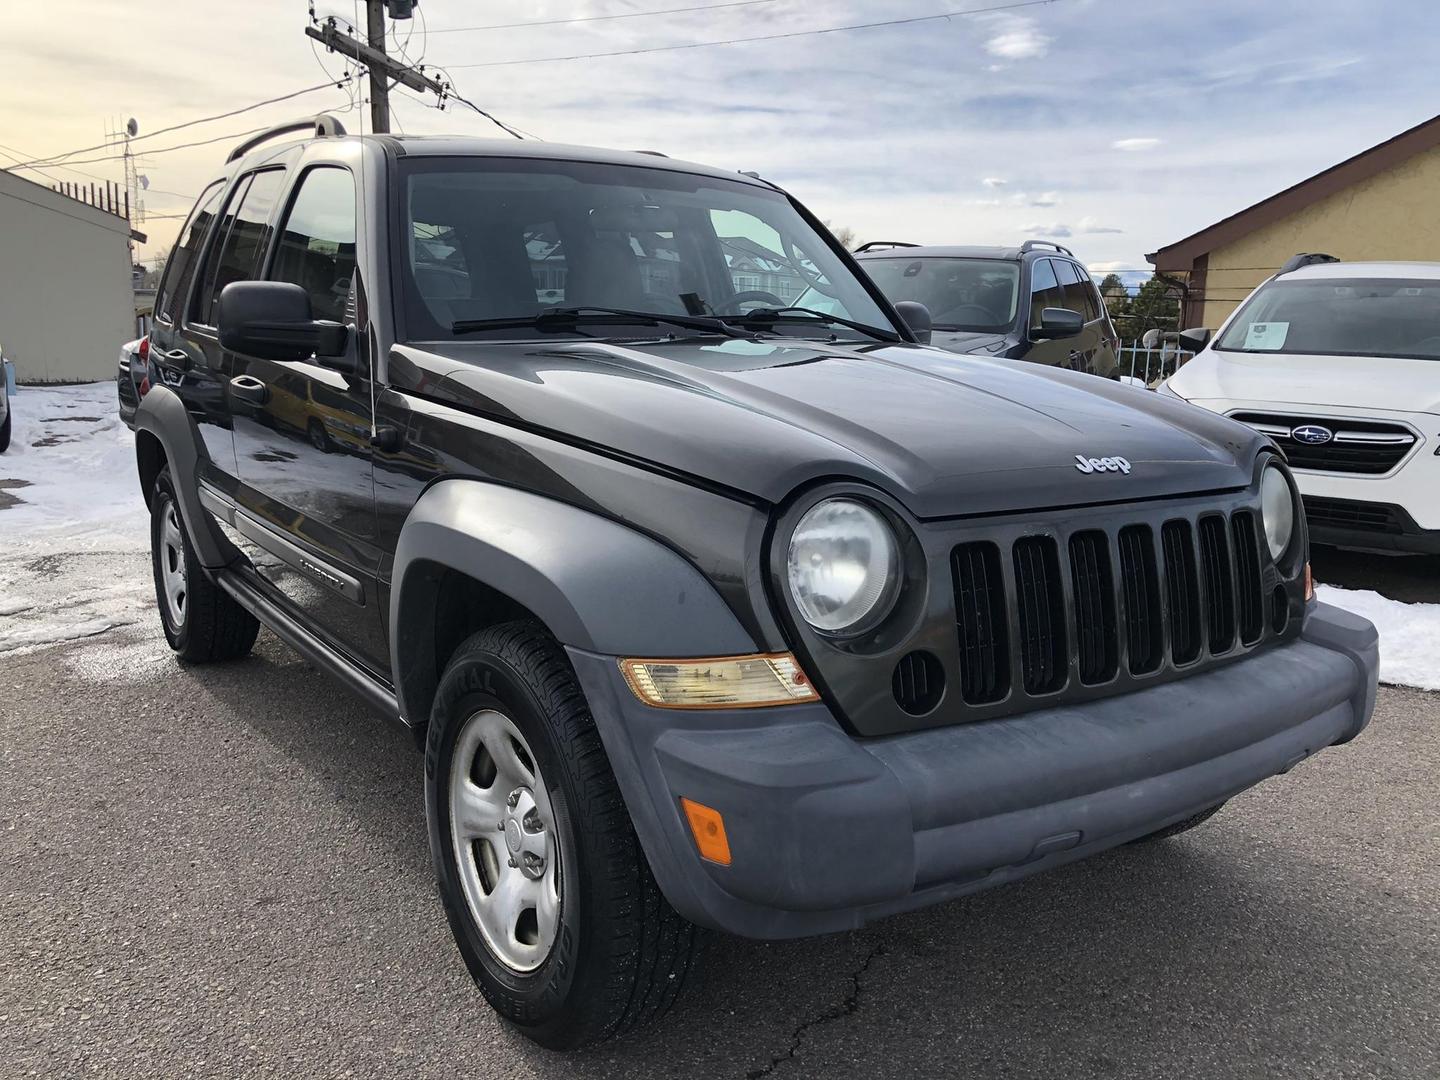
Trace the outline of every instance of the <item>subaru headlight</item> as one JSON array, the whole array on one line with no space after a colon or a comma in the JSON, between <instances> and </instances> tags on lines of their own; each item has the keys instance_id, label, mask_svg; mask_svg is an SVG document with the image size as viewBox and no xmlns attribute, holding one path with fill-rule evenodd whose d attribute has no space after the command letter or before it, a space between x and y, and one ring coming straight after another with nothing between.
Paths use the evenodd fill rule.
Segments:
<instances>
[{"instance_id":1,"label":"subaru headlight","mask_svg":"<svg viewBox=\"0 0 1440 1080\"><path fill-rule=\"evenodd\" d=\"M1279 561L1289 548L1294 533L1296 516L1294 495L1281 467L1271 464L1265 468L1261 484L1261 511L1267 543L1273 559Z\"/></svg>"},{"instance_id":2,"label":"subaru headlight","mask_svg":"<svg viewBox=\"0 0 1440 1080\"><path fill-rule=\"evenodd\" d=\"M854 633L881 620L893 605L899 581L899 549L893 530L882 514L861 502L836 497L818 503L802 516L791 537L787 562L789 590L803 618L817 630L830 634Z\"/></svg>"}]
</instances>

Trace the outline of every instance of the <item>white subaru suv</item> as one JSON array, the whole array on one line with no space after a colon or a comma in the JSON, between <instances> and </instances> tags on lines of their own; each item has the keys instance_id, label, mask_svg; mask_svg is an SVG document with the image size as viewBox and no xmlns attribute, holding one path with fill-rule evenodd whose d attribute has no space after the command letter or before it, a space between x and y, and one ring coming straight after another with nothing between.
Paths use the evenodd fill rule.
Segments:
<instances>
[{"instance_id":1,"label":"white subaru suv","mask_svg":"<svg viewBox=\"0 0 1440 1080\"><path fill-rule=\"evenodd\" d=\"M1204 348L1159 389L1246 423L1269 436L1284 450L1301 491L1313 542L1370 550L1440 553L1440 263L1341 262L1328 256L1299 255L1254 291L1211 339L1208 331L1185 331L1181 343Z\"/></svg>"}]
</instances>

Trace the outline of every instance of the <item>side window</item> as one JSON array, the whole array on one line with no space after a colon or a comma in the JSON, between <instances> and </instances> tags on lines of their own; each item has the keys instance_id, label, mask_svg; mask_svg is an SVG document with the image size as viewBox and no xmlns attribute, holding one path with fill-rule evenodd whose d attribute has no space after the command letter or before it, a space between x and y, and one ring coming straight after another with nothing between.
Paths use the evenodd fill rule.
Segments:
<instances>
[{"instance_id":1,"label":"side window","mask_svg":"<svg viewBox=\"0 0 1440 1080\"><path fill-rule=\"evenodd\" d=\"M229 206L208 253L202 285L197 291L191 313L192 321L213 327L217 298L225 285L254 277L268 237L268 224L284 178L284 170L272 169L254 174L247 185L232 195L231 204L239 206L233 213Z\"/></svg>"},{"instance_id":2,"label":"side window","mask_svg":"<svg viewBox=\"0 0 1440 1080\"><path fill-rule=\"evenodd\" d=\"M1030 323L1031 327L1039 325L1041 313L1044 308L1060 308L1065 306L1063 291L1056 276L1051 259L1036 259L1032 265L1031 284Z\"/></svg>"},{"instance_id":3,"label":"side window","mask_svg":"<svg viewBox=\"0 0 1440 1080\"><path fill-rule=\"evenodd\" d=\"M179 315L178 308L188 288L192 275L194 260L214 218L217 205L224 188L224 181L216 181L202 192L194 208L184 224L172 248L157 294L153 310L157 319L173 324Z\"/></svg>"},{"instance_id":4,"label":"side window","mask_svg":"<svg viewBox=\"0 0 1440 1080\"><path fill-rule=\"evenodd\" d=\"M1063 260L1053 260L1060 282L1064 289L1065 299L1064 307L1081 314L1088 323L1098 318L1098 312L1090 295L1089 278L1075 263Z\"/></svg>"},{"instance_id":5,"label":"side window","mask_svg":"<svg viewBox=\"0 0 1440 1080\"><path fill-rule=\"evenodd\" d=\"M334 167L314 167L305 173L278 236L276 253L268 279L298 284L308 292L314 318L346 323L346 305L356 264L356 198L353 178L347 170Z\"/></svg>"}]
</instances>

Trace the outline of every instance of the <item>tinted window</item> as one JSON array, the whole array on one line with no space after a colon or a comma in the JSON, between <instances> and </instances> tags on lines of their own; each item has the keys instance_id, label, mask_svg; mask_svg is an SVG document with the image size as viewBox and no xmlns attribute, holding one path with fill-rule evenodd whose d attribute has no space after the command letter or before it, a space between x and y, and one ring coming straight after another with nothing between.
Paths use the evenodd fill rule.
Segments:
<instances>
[{"instance_id":1,"label":"tinted window","mask_svg":"<svg viewBox=\"0 0 1440 1080\"><path fill-rule=\"evenodd\" d=\"M993 259L957 258L902 258L865 259L862 266L891 301L914 301L926 305L936 329L1002 332L1012 325L1016 315L1019 286L1019 263Z\"/></svg>"},{"instance_id":2,"label":"tinted window","mask_svg":"<svg viewBox=\"0 0 1440 1080\"><path fill-rule=\"evenodd\" d=\"M353 179L347 169L318 167L305 172L277 241L277 249L268 278L301 285L309 295L313 317L347 323L346 307L356 263L356 199Z\"/></svg>"},{"instance_id":3,"label":"tinted window","mask_svg":"<svg viewBox=\"0 0 1440 1080\"><path fill-rule=\"evenodd\" d=\"M1041 313L1044 308L1061 308L1065 306L1063 293L1050 259L1036 259L1032 265L1030 326L1039 326Z\"/></svg>"},{"instance_id":4,"label":"tinted window","mask_svg":"<svg viewBox=\"0 0 1440 1080\"><path fill-rule=\"evenodd\" d=\"M749 183L664 169L576 162L478 158L401 162L405 181L403 233L410 247L407 264L399 268L408 336L450 336L457 321L532 319L551 307L603 307L676 315L736 312L739 305L787 306L809 288L834 313L888 330L891 323L863 286L785 197ZM865 336L797 315L772 321L772 332L797 335ZM513 337L556 333L554 326L531 329L498 325L494 331ZM737 293L764 293L764 297L737 302ZM491 328L472 325L460 334L484 334Z\"/></svg>"},{"instance_id":5,"label":"tinted window","mask_svg":"<svg viewBox=\"0 0 1440 1080\"><path fill-rule=\"evenodd\" d=\"M1433 279L1323 279L1271 282L1258 291L1235 316L1214 348L1225 350L1287 354L1317 354L1440 359L1440 281Z\"/></svg>"},{"instance_id":6,"label":"tinted window","mask_svg":"<svg viewBox=\"0 0 1440 1080\"><path fill-rule=\"evenodd\" d=\"M157 317L173 323L178 313L175 309L187 290L193 274L193 264L213 220L218 202L224 187L223 181L217 181L203 191L189 217L184 224L171 251L153 309Z\"/></svg>"},{"instance_id":7,"label":"tinted window","mask_svg":"<svg viewBox=\"0 0 1440 1080\"><path fill-rule=\"evenodd\" d=\"M204 325L214 326L214 308L220 292L231 282L254 278L266 242L270 216L283 183L283 170L269 170L257 173L232 196L208 255L202 288L197 292L191 318ZM236 204L239 211L231 211Z\"/></svg>"},{"instance_id":8,"label":"tinted window","mask_svg":"<svg viewBox=\"0 0 1440 1080\"><path fill-rule=\"evenodd\" d=\"M1052 260L1059 281L1063 288L1065 299L1063 306L1082 315L1088 322L1098 318L1098 312L1090 295L1089 278L1076 264L1065 260Z\"/></svg>"}]
</instances>

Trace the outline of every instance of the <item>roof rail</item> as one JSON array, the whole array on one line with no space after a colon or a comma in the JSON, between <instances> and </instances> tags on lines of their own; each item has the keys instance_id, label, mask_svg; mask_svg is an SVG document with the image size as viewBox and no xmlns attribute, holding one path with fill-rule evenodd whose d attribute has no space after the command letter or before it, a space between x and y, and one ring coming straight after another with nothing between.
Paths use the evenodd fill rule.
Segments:
<instances>
[{"instance_id":1,"label":"roof rail","mask_svg":"<svg viewBox=\"0 0 1440 1080\"><path fill-rule=\"evenodd\" d=\"M874 250L900 248L913 248L922 246L916 243L891 241L872 241L864 244L854 249L853 254L865 253Z\"/></svg>"},{"instance_id":2,"label":"roof rail","mask_svg":"<svg viewBox=\"0 0 1440 1080\"><path fill-rule=\"evenodd\" d=\"M1309 265L1331 263L1339 263L1340 259L1331 255L1322 253L1298 253L1286 261L1279 270L1276 276L1285 274Z\"/></svg>"},{"instance_id":3,"label":"roof rail","mask_svg":"<svg viewBox=\"0 0 1440 1080\"><path fill-rule=\"evenodd\" d=\"M1020 250L1022 254L1042 247L1055 250L1073 258L1075 254L1069 249L1052 241L1038 240L1027 240L1021 246Z\"/></svg>"},{"instance_id":4,"label":"roof rail","mask_svg":"<svg viewBox=\"0 0 1440 1080\"><path fill-rule=\"evenodd\" d=\"M226 160L227 164L234 162L259 145L279 135L308 130L312 131L315 138L345 136L346 130L338 119L328 114L318 114L314 116L285 123L268 128L245 140L232 149Z\"/></svg>"}]
</instances>

